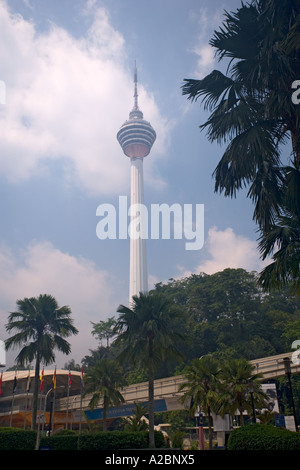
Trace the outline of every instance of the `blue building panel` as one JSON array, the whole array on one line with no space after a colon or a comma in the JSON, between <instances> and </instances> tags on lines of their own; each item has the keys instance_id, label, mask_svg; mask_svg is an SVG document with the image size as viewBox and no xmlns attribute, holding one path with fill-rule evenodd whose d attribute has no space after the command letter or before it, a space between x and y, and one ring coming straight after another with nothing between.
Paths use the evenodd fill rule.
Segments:
<instances>
[{"instance_id":1,"label":"blue building panel","mask_svg":"<svg viewBox=\"0 0 300 470\"><path fill-rule=\"evenodd\" d=\"M122 417L133 415L136 408L135 403L131 404L127 404L116 407L109 408L107 411L107 419ZM103 408L99 408L92 411L90 410L85 411L85 414L89 420L103 420ZM167 411L167 407L165 399L154 400L154 412L160 412ZM148 402L145 402L141 404L147 408Z\"/></svg>"}]
</instances>

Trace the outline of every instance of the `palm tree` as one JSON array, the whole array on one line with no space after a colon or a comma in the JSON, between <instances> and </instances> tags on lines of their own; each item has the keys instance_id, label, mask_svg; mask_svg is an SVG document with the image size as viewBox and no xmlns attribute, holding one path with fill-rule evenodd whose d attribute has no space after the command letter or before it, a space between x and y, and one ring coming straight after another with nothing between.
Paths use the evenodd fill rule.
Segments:
<instances>
[{"instance_id":1,"label":"palm tree","mask_svg":"<svg viewBox=\"0 0 300 470\"><path fill-rule=\"evenodd\" d=\"M202 80L186 79L182 91L193 101L202 98L204 108L212 112L206 122L199 127L207 130L209 141L228 144L226 149L214 172L215 180L215 191L219 191L230 197L236 196L236 192L248 186L248 195L254 203L253 217L263 235L269 232L285 210L285 195L288 190L287 171L281 160L282 149L287 140L291 140L292 150L292 162L299 176L300 154L300 107L293 104L291 97L291 86L293 81L297 79L300 67L299 42L299 27L300 3L293 0L254 0L248 4L244 4L234 13L225 12L225 20L220 30L215 32L209 44L216 49L216 55L219 59L229 61L226 75L216 69ZM299 262L296 276L299 277Z\"/></svg>"},{"instance_id":2,"label":"palm tree","mask_svg":"<svg viewBox=\"0 0 300 470\"><path fill-rule=\"evenodd\" d=\"M114 317L109 317L106 321L102 321L102 320L97 323L91 322L93 326L92 335L97 336L99 340L105 339L106 341L106 346L108 349L109 345L109 340L113 337L115 324L116 322Z\"/></svg>"},{"instance_id":3,"label":"palm tree","mask_svg":"<svg viewBox=\"0 0 300 470\"><path fill-rule=\"evenodd\" d=\"M268 397L262 392L260 379L263 377L262 374L254 373L255 366L247 361L246 359L228 359L222 366L220 370L220 380L222 383L221 392L219 398L219 402L218 413L222 415L229 413L233 417L238 409L240 417L240 426L244 425L244 419L243 412L246 410L250 416L252 412L252 408L250 396L250 386L252 386L254 402L258 408L262 408L265 404Z\"/></svg>"},{"instance_id":4,"label":"palm tree","mask_svg":"<svg viewBox=\"0 0 300 470\"><path fill-rule=\"evenodd\" d=\"M124 421L125 423L124 430L127 431L133 432L138 431L147 431L149 426L147 422L144 418L148 411L147 407L143 405L140 403L135 403L136 408L134 411L134 415L132 416L128 416Z\"/></svg>"},{"instance_id":5,"label":"palm tree","mask_svg":"<svg viewBox=\"0 0 300 470\"><path fill-rule=\"evenodd\" d=\"M218 361L210 355L208 355L193 360L190 365L186 367L184 374L186 381L180 385L179 390L184 392L180 400L184 402L187 398L191 398L191 410L195 412L198 408L205 413L208 419L209 435L209 449L212 450L212 412L216 411L219 401L219 393L218 391L220 386L219 379L220 369Z\"/></svg>"},{"instance_id":6,"label":"palm tree","mask_svg":"<svg viewBox=\"0 0 300 470\"><path fill-rule=\"evenodd\" d=\"M142 294L141 292L139 296L133 296L132 301L132 309L121 304L117 310L120 314L116 326L116 332L118 336L115 341L116 346L121 347L120 359L134 364L138 364L142 363L148 371L149 441L149 448L155 448L154 431L154 374L155 366L161 363L162 359L174 354L180 354L178 348L179 342L183 340L177 321L181 314L173 304L162 296L156 293Z\"/></svg>"},{"instance_id":7,"label":"palm tree","mask_svg":"<svg viewBox=\"0 0 300 470\"><path fill-rule=\"evenodd\" d=\"M56 349L67 355L71 352L70 344L64 339L73 334L77 335L78 331L73 325L73 321L70 317L71 311L68 306L59 307L55 297L45 294L35 298L25 298L16 302L18 310L10 313L6 327L7 332L17 331L17 333L5 340L5 346L7 350L13 347L22 347L16 359L17 364L21 366L32 363L35 359L35 376L33 393L32 428L34 429L36 425L37 403L40 372L40 365L42 361L46 365L53 363L55 360L54 350Z\"/></svg>"},{"instance_id":8,"label":"palm tree","mask_svg":"<svg viewBox=\"0 0 300 470\"><path fill-rule=\"evenodd\" d=\"M92 394L92 397L89 403L89 407L93 410L101 400L103 405L103 431L107 431L107 411L109 407L121 405L124 401L122 394L119 389L121 388L123 382L122 379L122 372L118 364L114 359L110 359L106 357L103 357L97 361L94 366L89 369L85 377L85 390L83 395Z\"/></svg>"}]
</instances>

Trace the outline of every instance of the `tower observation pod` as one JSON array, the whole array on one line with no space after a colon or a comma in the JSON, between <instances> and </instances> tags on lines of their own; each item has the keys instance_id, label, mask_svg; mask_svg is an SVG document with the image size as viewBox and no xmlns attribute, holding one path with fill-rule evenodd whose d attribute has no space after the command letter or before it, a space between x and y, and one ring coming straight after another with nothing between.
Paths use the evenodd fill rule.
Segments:
<instances>
[{"instance_id":1,"label":"tower observation pod","mask_svg":"<svg viewBox=\"0 0 300 470\"><path fill-rule=\"evenodd\" d=\"M148 293L148 281L146 247L146 241L143 235L143 228L147 221L143 221L143 213L137 209L144 205L143 168L143 160L150 152L153 144L156 138L156 134L150 123L144 120L142 111L138 108L137 75L137 69L135 64L134 75L134 106L132 110L129 114L129 119L122 125L117 134L117 139L120 144L125 155L130 158L131 170L131 204L130 227L135 229L134 233L130 233L130 267L129 290L129 304L132 304L132 295L139 295L140 292L144 293ZM137 225L139 229L137 233L136 229Z\"/></svg>"}]
</instances>

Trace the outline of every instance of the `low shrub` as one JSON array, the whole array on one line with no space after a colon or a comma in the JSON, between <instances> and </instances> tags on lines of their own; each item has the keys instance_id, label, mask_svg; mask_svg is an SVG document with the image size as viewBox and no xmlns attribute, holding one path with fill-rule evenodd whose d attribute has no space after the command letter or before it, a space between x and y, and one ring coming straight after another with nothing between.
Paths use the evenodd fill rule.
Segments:
<instances>
[{"instance_id":1,"label":"low shrub","mask_svg":"<svg viewBox=\"0 0 300 470\"><path fill-rule=\"evenodd\" d=\"M227 450L257 450L261 451L272 450L300 450L300 436L298 433L284 429L278 428L272 425L258 424L248 424L232 431L228 439L227 446Z\"/></svg>"},{"instance_id":2,"label":"low shrub","mask_svg":"<svg viewBox=\"0 0 300 470\"><path fill-rule=\"evenodd\" d=\"M35 430L25 430L17 428L0 428L0 450L34 450L36 443L36 439L37 435Z\"/></svg>"},{"instance_id":3,"label":"low shrub","mask_svg":"<svg viewBox=\"0 0 300 470\"><path fill-rule=\"evenodd\" d=\"M40 448L48 448L51 450L77 450L78 446L78 435L75 433L61 433L46 437L42 437L40 440Z\"/></svg>"}]
</instances>

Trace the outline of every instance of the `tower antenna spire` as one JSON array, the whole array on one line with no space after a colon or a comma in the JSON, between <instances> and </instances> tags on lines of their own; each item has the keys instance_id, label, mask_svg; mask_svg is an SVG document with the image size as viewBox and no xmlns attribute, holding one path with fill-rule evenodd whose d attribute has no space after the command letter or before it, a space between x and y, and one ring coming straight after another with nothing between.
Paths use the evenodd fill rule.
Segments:
<instances>
[{"instance_id":1,"label":"tower antenna spire","mask_svg":"<svg viewBox=\"0 0 300 470\"><path fill-rule=\"evenodd\" d=\"M137 81L138 83L137 74L137 69L136 62L135 60L134 67L134 110L138 110L138 98Z\"/></svg>"}]
</instances>

